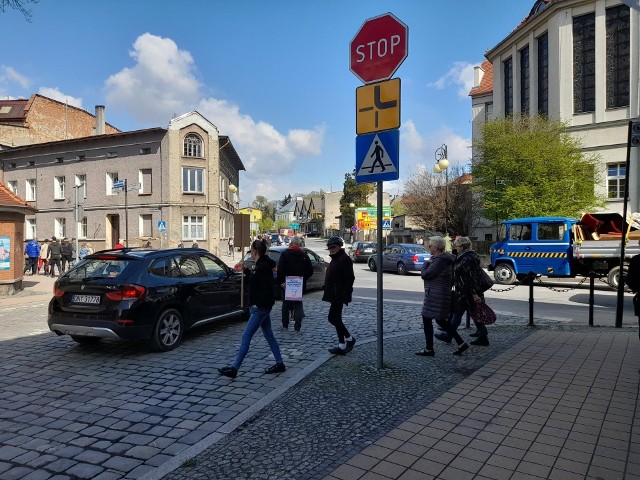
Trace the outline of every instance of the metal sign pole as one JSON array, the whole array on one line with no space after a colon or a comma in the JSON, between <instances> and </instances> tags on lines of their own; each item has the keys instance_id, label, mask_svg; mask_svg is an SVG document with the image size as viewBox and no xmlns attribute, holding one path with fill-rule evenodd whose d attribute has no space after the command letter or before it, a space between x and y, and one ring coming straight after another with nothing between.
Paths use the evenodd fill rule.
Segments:
<instances>
[{"instance_id":1,"label":"metal sign pole","mask_svg":"<svg viewBox=\"0 0 640 480\"><path fill-rule=\"evenodd\" d=\"M382 206L383 202L383 182L378 180L377 184L377 248L376 259L377 267L376 271L377 275L377 356L377 365L378 369L383 369L383 286L382 263L382 222L383 210Z\"/></svg>"},{"instance_id":2,"label":"metal sign pole","mask_svg":"<svg viewBox=\"0 0 640 480\"><path fill-rule=\"evenodd\" d=\"M629 180L630 158L632 131L633 122L629 120L628 129L628 134L626 160L624 190L622 229L620 252L620 261L618 278L615 328L621 328L622 326L624 303L624 276L625 248L627 237L627 215L629 191Z\"/></svg>"},{"instance_id":3,"label":"metal sign pole","mask_svg":"<svg viewBox=\"0 0 640 480\"><path fill-rule=\"evenodd\" d=\"M128 194L128 190L127 179L124 180L125 202L125 246L128 247Z\"/></svg>"}]
</instances>

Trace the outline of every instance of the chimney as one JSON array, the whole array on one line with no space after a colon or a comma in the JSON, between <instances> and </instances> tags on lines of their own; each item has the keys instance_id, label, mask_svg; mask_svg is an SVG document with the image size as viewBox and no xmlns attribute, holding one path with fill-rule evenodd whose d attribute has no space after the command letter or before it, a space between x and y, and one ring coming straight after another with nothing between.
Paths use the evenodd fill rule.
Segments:
<instances>
[{"instance_id":1,"label":"chimney","mask_svg":"<svg viewBox=\"0 0 640 480\"><path fill-rule=\"evenodd\" d=\"M479 87L480 83L482 80L484 73L484 71L481 66L475 66L474 69L474 85L473 89Z\"/></svg>"},{"instance_id":2,"label":"chimney","mask_svg":"<svg viewBox=\"0 0 640 480\"><path fill-rule=\"evenodd\" d=\"M105 106L101 105L95 105L95 118L96 120L95 135L101 135L105 134Z\"/></svg>"}]
</instances>

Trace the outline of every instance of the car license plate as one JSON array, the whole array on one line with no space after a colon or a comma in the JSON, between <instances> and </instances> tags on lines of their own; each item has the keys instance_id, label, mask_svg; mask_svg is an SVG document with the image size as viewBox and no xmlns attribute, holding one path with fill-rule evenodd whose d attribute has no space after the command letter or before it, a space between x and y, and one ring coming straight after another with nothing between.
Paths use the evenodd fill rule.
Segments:
<instances>
[{"instance_id":1,"label":"car license plate","mask_svg":"<svg viewBox=\"0 0 640 480\"><path fill-rule=\"evenodd\" d=\"M100 296L96 295L72 295L71 300L72 303L97 304L100 304Z\"/></svg>"}]
</instances>

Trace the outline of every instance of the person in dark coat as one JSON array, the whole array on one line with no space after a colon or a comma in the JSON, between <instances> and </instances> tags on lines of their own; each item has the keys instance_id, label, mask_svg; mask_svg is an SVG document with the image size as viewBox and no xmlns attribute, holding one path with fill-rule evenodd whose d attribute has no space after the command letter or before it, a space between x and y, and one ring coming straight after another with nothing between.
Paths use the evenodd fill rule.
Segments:
<instances>
[{"instance_id":1,"label":"person in dark coat","mask_svg":"<svg viewBox=\"0 0 640 480\"><path fill-rule=\"evenodd\" d=\"M285 300L285 285L286 277L291 276L303 277L303 292L306 288L307 279L311 277L313 273L313 266L308 256L301 247L301 239L297 236L293 236L290 241L289 247L281 253L278 263L277 272L277 282L282 288L282 322L283 328L288 329L290 313L293 310L294 320L294 329L296 333L300 333L303 314L303 304L302 300L298 301Z\"/></svg>"},{"instance_id":2,"label":"person in dark coat","mask_svg":"<svg viewBox=\"0 0 640 480\"><path fill-rule=\"evenodd\" d=\"M264 336L274 356L276 364L266 369L263 373L270 374L284 372L286 368L282 358L278 344L271 327L270 312L275 302L273 292L274 286L273 273L276 263L266 255L267 247L266 242L256 239L251 246L251 255L256 264L253 271L245 270L245 274L250 272L249 283L249 295L250 317L243 333L240 347L235 360L232 365L217 369L221 375L231 378L235 378L242 363L248 352L251 340L260 327Z\"/></svg>"},{"instance_id":3,"label":"person in dark coat","mask_svg":"<svg viewBox=\"0 0 640 480\"><path fill-rule=\"evenodd\" d=\"M49 246L48 252L47 254L49 259L50 273L52 277L55 277L55 269L57 265L58 271L58 275L62 274L61 267L61 259L62 255L61 246L56 237L52 236L52 241Z\"/></svg>"},{"instance_id":4,"label":"person in dark coat","mask_svg":"<svg viewBox=\"0 0 640 480\"><path fill-rule=\"evenodd\" d=\"M339 237L331 237L327 242L327 247L331 261L326 271L324 292L322 300L330 303L328 318L329 323L335 327L338 337L338 346L328 350L333 354L344 355L353 349L356 341L355 337L351 336L342 319L343 306L352 301L353 286L355 279L352 261L343 248L343 240Z\"/></svg>"},{"instance_id":5,"label":"person in dark coat","mask_svg":"<svg viewBox=\"0 0 640 480\"><path fill-rule=\"evenodd\" d=\"M628 270L625 277L625 283L634 294L633 300L634 310L634 314L638 316L639 328L640 326L640 254L632 257L629 263ZM639 329L639 338L640 336L640 327Z\"/></svg>"},{"instance_id":6,"label":"person in dark coat","mask_svg":"<svg viewBox=\"0 0 640 480\"><path fill-rule=\"evenodd\" d=\"M424 282L425 295L421 314L423 322L426 344L426 348L415 353L420 356L434 356L433 341L433 319L440 326L448 331L456 340L458 348L453 355L461 355L468 347L455 330L451 331L448 321L451 307L451 296L454 256L445 251L446 245L445 239L439 236L434 236L429 238L428 247L432 257L424 263L421 270L421 277Z\"/></svg>"}]
</instances>

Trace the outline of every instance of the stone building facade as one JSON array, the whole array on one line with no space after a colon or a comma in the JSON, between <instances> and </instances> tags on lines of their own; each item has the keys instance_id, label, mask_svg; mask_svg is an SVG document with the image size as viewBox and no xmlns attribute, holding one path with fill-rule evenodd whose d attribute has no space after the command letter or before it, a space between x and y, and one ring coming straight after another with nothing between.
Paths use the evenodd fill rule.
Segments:
<instances>
[{"instance_id":1,"label":"stone building facade","mask_svg":"<svg viewBox=\"0 0 640 480\"><path fill-rule=\"evenodd\" d=\"M4 175L4 183L16 194L24 197L37 213L26 217L25 237L42 240L52 236L74 238L91 243L95 250L112 247L122 238L130 246L138 246L149 240L157 248L176 247L180 242L189 247L193 242L215 253L219 252L233 232L233 218L240 172L244 167L228 136L219 136L218 129L198 112L193 111L172 119L168 127L115 133L23 146L0 152L0 162ZM128 190L120 187L125 182Z\"/></svg>"}]
</instances>

